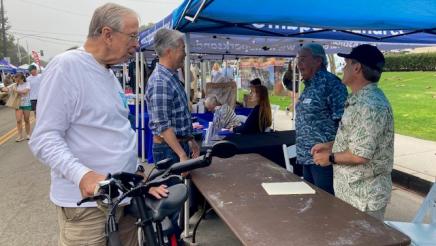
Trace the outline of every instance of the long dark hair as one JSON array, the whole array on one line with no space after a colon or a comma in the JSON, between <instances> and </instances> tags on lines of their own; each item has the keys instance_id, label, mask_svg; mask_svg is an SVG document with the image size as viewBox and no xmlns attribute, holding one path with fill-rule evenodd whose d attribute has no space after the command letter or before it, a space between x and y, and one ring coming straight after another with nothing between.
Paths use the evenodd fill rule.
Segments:
<instances>
[{"instance_id":1,"label":"long dark hair","mask_svg":"<svg viewBox=\"0 0 436 246\"><path fill-rule=\"evenodd\" d=\"M21 72L19 72L15 74L15 77L20 77L24 83L25 81L26 83L26 76Z\"/></svg>"},{"instance_id":2,"label":"long dark hair","mask_svg":"<svg viewBox=\"0 0 436 246\"><path fill-rule=\"evenodd\" d=\"M262 132L268 127L272 125L272 119L271 106L270 106L268 90L265 86L262 85L258 85L253 87L257 97L258 97L259 113L259 130Z\"/></svg>"}]
</instances>

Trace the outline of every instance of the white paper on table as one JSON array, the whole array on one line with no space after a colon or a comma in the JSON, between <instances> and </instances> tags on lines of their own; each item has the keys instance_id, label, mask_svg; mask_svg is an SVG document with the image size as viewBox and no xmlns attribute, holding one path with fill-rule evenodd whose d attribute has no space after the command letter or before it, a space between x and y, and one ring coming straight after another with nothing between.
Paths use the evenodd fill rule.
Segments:
<instances>
[{"instance_id":1,"label":"white paper on table","mask_svg":"<svg viewBox=\"0 0 436 246\"><path fill-rule=\"evenodd\" d=\"M263 183L261 184L262 186L269 195L282 195L301 194L314 194L316 193L314 189L312 189L309 185L304 182L275 182L273 183Z\"/></svg>"}]
</instances>

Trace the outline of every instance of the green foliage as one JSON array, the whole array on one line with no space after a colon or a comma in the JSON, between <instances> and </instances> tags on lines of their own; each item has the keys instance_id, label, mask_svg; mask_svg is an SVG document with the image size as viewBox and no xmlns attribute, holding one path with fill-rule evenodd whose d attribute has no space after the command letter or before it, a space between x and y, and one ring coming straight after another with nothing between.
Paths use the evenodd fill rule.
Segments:
<instances>
[{"instance_id":1,"label":"green foliage","mask_svg":"<svg viewBox=\"0 0 436 246\"><path fill-rule=\"evenodd\" d=\"M270 103L273 104L280 105L280 110L284 110L289 106L290 102L290 97L286 96L273 96L271 91L269 94ZM245 94L249 94L249 90L243 89L239 89L238 92L237 102L243 102L243 95Z\"/></svg>"},{"instance_id":2,"label":"green foliage","mask_svg":"<svg viewBox=\"0 0 436 246\"><path fill-rule=\"evenodd\" d=\"M393 108L395 124L395 129L396 133L415 137L423 139L436 141L436 116L435 112L436 108L436 72L387 72L382 74L380 86L388 98Z\"/></svg>"},{"instance_id":3,"label":"green foliage","mask_svg":"<svg viewBox=\"0 0 436 246\"><path fill-rule=\"evenodd\" d=\"M29 53L23 47L16 44L16 40L14 36L10 33L8 31L11 27L9 24L8 18L6 16L5 18L6 38L7 38L6 42L7 52L7 57L11 57L10 58L11 63L18 66L28 62L28 57ZM0 17L0 59L4 58L3 51L3 35L1 31L1 14ZM20 59L17 54L21 54L21 62L20 64ZM41 60L42 65L47 62ZM33 59L31 58L31 62L33 62ZM18 49L20 49L20 52L18 52Z\"/></svg>"},{"instance_id":4,"label":"green foliage","mask_svg":"<svg viewBox=\"0 0 436 246\"><path fill-rule=\"evenodd\" d=\"M436 71L436 53L420 53L418 54L390 54L385 56L386 64L383 71Z\"/></svg>"}]
</instances>

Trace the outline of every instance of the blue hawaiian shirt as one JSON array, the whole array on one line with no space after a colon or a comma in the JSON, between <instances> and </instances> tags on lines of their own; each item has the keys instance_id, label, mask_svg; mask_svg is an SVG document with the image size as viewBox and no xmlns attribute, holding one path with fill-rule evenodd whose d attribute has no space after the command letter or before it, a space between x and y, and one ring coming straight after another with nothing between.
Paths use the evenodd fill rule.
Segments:
<instances>
[{"instance_id":1,"label":"blue hawaiian shirt","mask_svg":"<svg viewBox=\"0 0 436 246\"><path fill-rule=\"evenodd\" d=\"M192 136L192 125L191 114L189 110L188 99L183 86L178 77L176 72L173 72L160 64L157 64L147 83L145 99L147 104L147 109L149 116L149 127L154 135L159 135L168 128L172 128L177 136Z\"/></svg>"},{"instance_id":2,"label":"blue hawaiian shirt","mask_svg":"<svg viewBox=\"0 0 436 246\"><path fill-rule=\"evenodd\" d=\"M338 77L324 69L320 69L311 79L304 82L305 87L296 106L296 141L297 163L307 165L314 164L313 158L310 152L311 148L316 144L334 141L337 132L338 124L343 114L345 102L348 94L345 86Z\"/></svg>"}]
</instances>

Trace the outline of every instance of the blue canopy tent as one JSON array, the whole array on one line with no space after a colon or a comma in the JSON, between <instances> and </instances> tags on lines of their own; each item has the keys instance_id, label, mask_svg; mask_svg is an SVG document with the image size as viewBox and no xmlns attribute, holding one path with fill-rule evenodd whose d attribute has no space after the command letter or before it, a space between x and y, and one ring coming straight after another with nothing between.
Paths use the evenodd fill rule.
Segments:
<instances>
[{"instance_id":1,"label":"blue canopy tent","mask_svg":"<svg viewBox=\"0 0 436 246\"><path fill-rule=\"evenodd\" d=\"M361 42L377 42L383 50L382 42L386 44L385 49L399 48L398 44L432 45L436 44L436 1L409 1L393 0L380 2L373 0L362 2L353 2L341 0L335 1L318 1L314 0L298 2L274 0L270 1L252 0L229 1L225 0L185 0L176 10L153 27L141 33L140 43L143 50L151 50L154 32L163 27L172 28L190 34L192 53L215 54L258 55L284 55L289 56L290 52L296 52L290 45L307 41L320 40L326 44L332 44L327 40L335 40L333 46L338 47L350 46L348 42L343 42L344 45L338 45L341 40L351 41ZM245 47L240 45L238 50L232 51L236 44L259 44L252 50L247 52Z\"/></svg>"},{"instance_id":2,"label":"blue canopy tent","mask_svg":"<svg viewBox=\"0 0 436 246\"><path fill-rule=\"evenodd\" d=\"M174 28L186 33L193 32L200 32L265 36L276 36L344 40L373 42L410 43L436 43L436 2L431 0L391 0L381 1L377 0L357 1L336 0L332 1L321 0L291 1L271 0L267 1L259 0L240 0L236 1L224 0L186 0L173 13Z\"/></svg>"},{"instance_id":3,"label":"blue canopy tent","mask_svg":"<svg viewBox=\"0 0 436 246\"><path fill-rule=\"evenodd\" d=\"M146 56L153 56L153 36L157 30L164 27L176 29L187 34L187 54L192 58L191 54L203 57L220 55L247 56L285 56L289 57L295 55L299 46L305 42L311 42L315 40L323 44L328 53L347 52L353 47L361 43L373 43L383 50L421 46L436 45L436 1L430 0L385 0L352 1L338 0L332 1L320 0L294 1L272 0L240 0L236 1L224 0L186 0L168 16L151 28L140 34L140 45ZM189 68L189 58L184 66Z\"/></svg>"},{"instance_id":4,"label":"blue canopy tent","mask_svg":"<svg viewBox=\"0 0 436 246\"><path fill-rule=\"evenodd\" d=\"M191 52L204 56L229 55L240 56L261 55L280 56L290 56L295 55L297 49L301 43L316 41L322 43L328 52L333 53L341 51L347 52L353 47L361 43L374 43L381 49L407 48L403 45L423 46L436 45L436 0L430 0L372 0L360 1L338 0L314 0L296 1L274 0L186 0L168 16L151 28L140 34L140 43L141 49L147 55L153 54L153 35L159 29L165 27L178 30L186 34L186 51L185 70L189 69L189 60ZM185 72L185 81L189 81L189 72ZM189 97L189 83L186 83L186 91Z\"/></svg>"},{"instance_id":5,"label":"blue canopy tent","mask_svg":"<svg viewBox=\"0 0 436 246\"><path fill-rule=\"evenodd\" d=\"M153 38L156 31L163 27L175 29L186 33L187 53L189 58L208 59L221 59L228 56L232 57L249 56L281 56L290 57L296 54L301 44L315 41L323 44L328 53L347 52L353 47L361 43L372 43L385 50L422 46L436 45L436 0L390 0L382 1L378 0L356 1L335 0L331 1L321 0L292 1L276 0L240 0L236 1L224 0L186 0L169 15L149 29L140 34L140 47L146 57L154 57L153 44ZM185 69L189 68L191 62L186 58ZM189 96L188 82L186 91ZM189 76L190 72L185 72L185 76ZM189 82L189 77L184 79Z\"/></svg>"},{"instance_id":6,"label":"blue canopy tent","mask_svg":"<svg viewBox=\"0 0 436 246\"><path fill-rule=\"evenodd\" d=\"M12 73L16 73L17 71L17 67L14 66L4 59L0 60L0 71L5 72Z\"/></svg>"}]
</instances>

